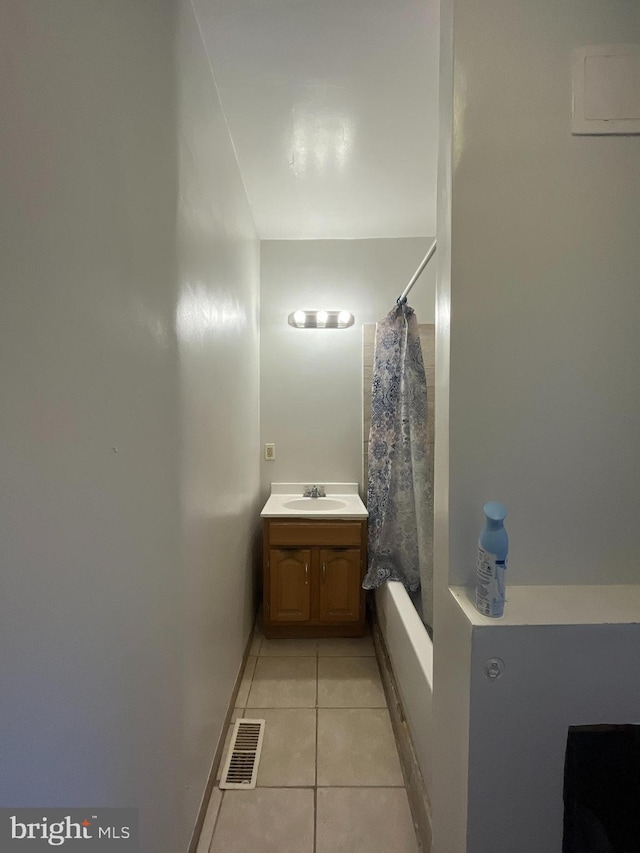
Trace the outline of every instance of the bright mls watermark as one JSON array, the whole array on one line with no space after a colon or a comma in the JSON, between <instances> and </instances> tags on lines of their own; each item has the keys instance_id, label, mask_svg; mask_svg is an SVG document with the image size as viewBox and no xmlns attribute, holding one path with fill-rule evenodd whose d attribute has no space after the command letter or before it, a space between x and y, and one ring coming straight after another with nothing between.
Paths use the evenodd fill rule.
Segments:
<instances>
[{"instance_id":1,"label":"bright mls watermark","mask_svg":"<svg viewBox=\"0 0 640 853\"><path fill-rule=\"evenodd\" d=\"M0 851L10 853L26 853L55 850L106 853L140 853L139 840L138 810L133 808L95 808L91 809L31 808L16 809L0 808Z\"/></svg>"}]
</instances>

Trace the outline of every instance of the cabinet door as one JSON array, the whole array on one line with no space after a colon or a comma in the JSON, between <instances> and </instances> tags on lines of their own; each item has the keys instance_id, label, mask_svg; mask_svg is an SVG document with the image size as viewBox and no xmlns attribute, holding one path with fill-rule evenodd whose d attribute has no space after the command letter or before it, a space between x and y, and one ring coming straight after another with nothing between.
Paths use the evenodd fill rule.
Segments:
<instances>
[{"instance_id":1,"label":"cabinet door","mask_svg":"<svg viewBox=\"0 0 640 853\"><path fill-rule=\"evenodd\" d=\"M321 621L342 622L358 621L360 617L361 587L361 549L320 549L320 598L319 617Z\"/></svg>"},{"instance_id":2,"label":"cabinet door","mask_svg":"<svg viewBox=\"0 0 640 853\"><path fill-rule=\"evenodd\" d=\"M310 568L311 554L310 550L279 549L271 549L269 553L270 569L270 586L269 590L270 618L271 622L307 622L310 617Z\"/></svg>"}]
</instances>

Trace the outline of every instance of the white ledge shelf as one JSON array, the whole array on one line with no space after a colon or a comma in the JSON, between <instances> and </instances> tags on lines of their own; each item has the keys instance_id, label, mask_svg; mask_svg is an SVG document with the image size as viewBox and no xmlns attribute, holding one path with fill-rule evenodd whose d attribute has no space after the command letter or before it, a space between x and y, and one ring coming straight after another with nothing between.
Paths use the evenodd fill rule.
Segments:
<instances>
[{"instance_id":1,"label":"white ledge shelf","mask_svg":"<svg viewBox=\"0 0 640 853\"><path fill-rule=\"evenodd\" d=\"M450 592L473 626L574 625L619 624L640 624L640 585L539 585L535 586L507 586L507 599L503 617L493 618L484 616L475 609L475 589L466 587L450 587Z\"/></svg>"}]
</instances>

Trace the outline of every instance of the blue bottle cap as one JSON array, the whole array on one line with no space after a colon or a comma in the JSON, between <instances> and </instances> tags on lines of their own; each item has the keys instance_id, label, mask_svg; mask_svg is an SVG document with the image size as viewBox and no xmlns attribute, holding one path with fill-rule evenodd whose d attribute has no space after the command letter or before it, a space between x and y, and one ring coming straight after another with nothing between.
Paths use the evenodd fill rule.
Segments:
<instances>
[{"instance_id":1,"label":"blue bottle cap","mask_svg":"<svg viewBox=\"0 0 640 853\"><path fill-rule=\"evenodd\" d=\"M486 502L483 508L484 513L489 520L496 521L503 521L507 514L507 511L504 505L496 501Z\"/></svg>"}]
</instances>

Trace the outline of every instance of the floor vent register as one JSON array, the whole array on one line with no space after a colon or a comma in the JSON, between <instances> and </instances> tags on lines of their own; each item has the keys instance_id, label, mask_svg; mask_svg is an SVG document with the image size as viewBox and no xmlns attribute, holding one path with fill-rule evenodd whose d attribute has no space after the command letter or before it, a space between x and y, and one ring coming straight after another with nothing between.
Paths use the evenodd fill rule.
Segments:
<instances>
[{"instance_id":1,"label":"floor vent register","mask_svg":"<svg viewBox=\"0 0 640 853\"><path fill-rule=\"evenodd\" d=\"M264 734L265 720L245 719L237 719L235 723L231 741L219 784L220 789L233 789L250 790L256 787L257 775Z\"/></svg>"}]
</instances>

